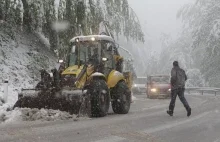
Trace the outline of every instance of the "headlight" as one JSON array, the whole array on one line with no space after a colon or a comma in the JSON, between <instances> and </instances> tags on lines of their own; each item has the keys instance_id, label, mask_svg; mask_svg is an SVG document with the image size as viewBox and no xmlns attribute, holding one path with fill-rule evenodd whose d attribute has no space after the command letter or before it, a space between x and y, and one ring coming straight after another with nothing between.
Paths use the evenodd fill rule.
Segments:
<instances>
[{"instance_id":1,"label":"headlight","mask_svg":"<svg viewBox=\"0 0 220 142\"><path fill-rule=\"evenodd\" d=\"M94 41L95 41L95 37L92 37L91 40Z\"/></svg>"},{"instance_id":2,"label":"headlight","mask_svg":"<svg viewBox=\"0 0 220 142\"><path fill-rule=\"evenodd\" d=\"M57 62L62 63L65 61L61 59Z\"/></svg>"},{"instance_id":3,"label":"headlight","mask_svg":"<svg viewBox=\"0 0 220 142\"><path fill-rule=\"evenodd\" d=\"M136 83L135 85L134 83L134 87L137 87Z\"/></svg>"},{"instance_id":4,"label":"headlight","mask_svg":"<svg viewBox=\"0 0 220 142\"><path fill-rule=\"evenodd\" d=\"M78 38L74 41L79 42L79 38Z\"/></svg>"},{"instance_id":5,"label":"headlight","mask_svg":"<svg viewBox=\"0 0 220 142\"><path fill-rule=\"evenodd\" d=\"M153 88L152 87L151 92L157 92L157 89Z\"/></svg>"},{"instance_id":6,"label":"headlight","mask_svg":"<svg viewBox=\"0 0 220 142\"><path fill-rule=\"evenodd\" d=\"M171 89L168 89L168 91L171 91Z\"/></svg>"},{"instance_id":7,"label":"headlight","mask_svg":"<svg viewBox=\"0 0 220 142\"><path fill-rule=\"evenodd\" d=\"M102 58L102 62L103 60L104 62L109 60L107 59L109 58Z\"/></svg>"}]
</instances>

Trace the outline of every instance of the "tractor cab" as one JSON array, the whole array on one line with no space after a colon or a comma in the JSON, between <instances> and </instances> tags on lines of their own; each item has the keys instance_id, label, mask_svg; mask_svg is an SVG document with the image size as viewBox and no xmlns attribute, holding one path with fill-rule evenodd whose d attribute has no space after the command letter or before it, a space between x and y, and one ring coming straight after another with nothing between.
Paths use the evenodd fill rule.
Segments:
<instances>
[{"instance_id":1,"label":"tractor cab","mask_svg":"<svg viewBox=\"0 0 220 142\"><path fill-rule=\"evenodd\" d=\"M66 67L70 67L75 66L81 67L85 65L94 65L95 67L95 71L104 73L104 72L108 73L108 69L110 70L115 69L121 71L118 69L122 67L117 66L117 63L121 58L118 52L117 47L114 41L111 37L103 35L91 35L89 36L80 36L73 38L70 42L69 53L68 51L67 62ZM105 68L104 70L102 69Z\"/></svg>"}]
</instances>

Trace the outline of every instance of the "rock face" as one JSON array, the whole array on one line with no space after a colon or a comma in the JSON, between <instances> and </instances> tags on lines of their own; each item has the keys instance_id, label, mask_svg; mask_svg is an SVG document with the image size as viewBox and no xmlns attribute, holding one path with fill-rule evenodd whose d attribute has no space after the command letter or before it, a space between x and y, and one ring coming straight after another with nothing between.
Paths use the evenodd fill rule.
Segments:
<instances>
[{"instance_id":1,"label":"rock face","mask_svg":"<svg viewBox=\"0 0 220 142\"><path fill-rule=\"evenodd\" d=\"M6 23L0 24L0 98L2 98L4 90L2 81L8 78L9 82L9 92L7 104L14 104L17 98L18 91L22 88L29 88L29 87L33 88L40 79L40 75L39 70L43 68L50 70L55 67L56 58L54 53L51 52L48 48L37 35L19 31L14 28L6 24Z\"/></svg>"}]
</instances>

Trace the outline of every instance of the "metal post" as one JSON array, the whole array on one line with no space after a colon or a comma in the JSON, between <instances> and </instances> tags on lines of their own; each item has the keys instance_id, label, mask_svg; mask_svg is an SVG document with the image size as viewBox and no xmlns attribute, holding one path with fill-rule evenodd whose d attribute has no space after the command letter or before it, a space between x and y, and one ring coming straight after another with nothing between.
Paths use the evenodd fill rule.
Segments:
<instances>
[{"instance_id":1,"label":"metal post","mask_svg":"<svg viewBox=\"0 0 220 142\"><path fill-rule=\"evenodd\" d=\"M4 98L5 104L7 102L8 96L8 80L4 80Z\"/></svg>"}]
</instances>

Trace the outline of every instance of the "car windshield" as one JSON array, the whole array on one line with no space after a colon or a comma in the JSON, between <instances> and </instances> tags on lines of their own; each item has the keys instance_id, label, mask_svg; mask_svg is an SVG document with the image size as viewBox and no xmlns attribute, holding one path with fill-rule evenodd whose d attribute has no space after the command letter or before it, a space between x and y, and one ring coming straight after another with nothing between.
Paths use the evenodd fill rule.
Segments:
<instances>
[{"instance_id":1,"label":"car windshield","mask_svg":"<svg viewBox=\"0 0 220 142\"><path fill-rule=\"evenodd\" d=\"M156 77L151 77L151 82L154 83L169 83L170 82L170 78L167 76L154 76Z\"/></svg>"}]
</instances>

